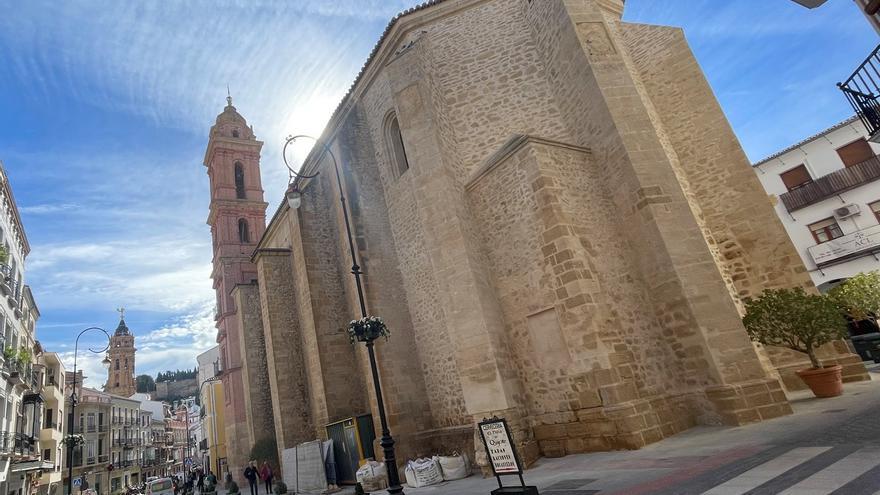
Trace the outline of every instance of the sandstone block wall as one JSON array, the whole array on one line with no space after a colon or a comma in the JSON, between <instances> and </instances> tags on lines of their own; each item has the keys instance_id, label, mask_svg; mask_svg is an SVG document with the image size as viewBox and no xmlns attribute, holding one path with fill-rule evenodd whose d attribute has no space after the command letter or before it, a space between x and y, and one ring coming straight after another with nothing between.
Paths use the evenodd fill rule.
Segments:
<instances>
[{"instance_id":1,"label":"sandstone block wall","mask_svg":"<svg viewBox=\"0 0 880 495\"><path fill-rule=\"evenodd\" d=\"M286 223L291 235L291 269L294 295L291 310L296 315L302 334L302 353L305 360L312 420L317 436L325 439L327 435L325 425L346 418L369 412L365 397L368 384L354 346L350 344L345 330L349 321L354 318L354 308L349 307L343 290L343 278L348 275L345 260L341 258L338 234L334 216L327 213L332 211L332 181L319 181L305 192L301 208L294 214L288 213ZM329 175L330 170L324 168L325 174Z\"/></svg>"},{"instance_id":2,"label":"sandstone block wall","mask_svg":"<svg viewBox=\"0 0 880 495\"><path fill-rule=\"evenodd\" d=\"M236 322L243 340L241 349L242 355L242 366L241 370L244 389L241 397L246 409L247 436L239 439L239 449L243 448L242 455L249 456L251 448L257 440L276 437L269 376L267 364L265 340L261 311L259 290L256 284L239 284L233 290L231 296L237 309L235 316Z\"/></svg>"},{"instance_id":3,"label":"sandstone block wall","mask_svg":"<svg viewBox=\"0 0 880 495\"><path fill-rule=\"evenodd\" d=\"M262 282L259 287L259 306L261 311L262 331L265 340L263 349L266 359L265 367L269 370L265 389L272 391L271 399L267 405L272 411L273 429L278 446L280 460L282 451L314 438L314 428L310 416L308 384L306 380L305 363L301 345L302 339L301 330L292 307L295 300L289 249L262 249L256 251L255 260L259 278Z\"/></svg>"},{"instance_id":4,"label":"sandstone block wall","mask_svg":"<svg viewBox=\"0 0 880 495\"><path fill-rule=\"evenodd\" d=\"M771 204L703 74L680 28L620 23L618 31L626 46L632 68L637 71L644 91L648 97L676 159L678 172L687 190L694 213L703 223L706 240L741 312L741 299L755 297L767 288L803 287L816 290L794 247L774 212ZM767 349L774 372L780 374L787 389L794 390L806 387L792 371L805 367L808 360L804 355L781 349ZM870 378L858 359L841 342L838 346L829 345L822 351L828 361L845 365L847 379L854 381Z\"/></svg>"},{"instance_id":5,"label":"sandstone block wall","mask_svg":"<svg viewBox=\"0 0 880 495\"><path fill-rule=\"evenodd\" d=\"M194 378L192 379L187 379L171 381L157 382L156 387L155 396L157 400L164 400L170 398L182 398L197 395L199 386L198 380Z\"/></svg>"},{"instance_id":6,"label":"sandstone block wall","mask_svg":"<svg viewBox=\"0 0 880 495\"><path fill-rule=\"evenodd\" d=\"M401 444L400 457L418 454L420 445L441 451L475 444L472 425L485 417L500 413L512 421L523 457L643 446L699 423L743 424L791 412L778 380L768 373L740 323L740 298L766 287L801 285L809 281L758 188L751 192L752 171L679 31L621 24L619 0L450 0L402 17L324 134L339 162L361 265L368 312L387 318L393 338L378 345L380 370L393 431ZM322 174L303 184L303 206L276 219L287 226L271 231L265 246L289 249L290 294L277 304L295 308L302 349L310 418L320 435L321 423L375 404L363 348L349 346L343 331L348 319L360 316L332 162L326 154L313 164ZM408 167L401 171L388 144L388 121L398 119Z\"/></svg>"}]
</instances>

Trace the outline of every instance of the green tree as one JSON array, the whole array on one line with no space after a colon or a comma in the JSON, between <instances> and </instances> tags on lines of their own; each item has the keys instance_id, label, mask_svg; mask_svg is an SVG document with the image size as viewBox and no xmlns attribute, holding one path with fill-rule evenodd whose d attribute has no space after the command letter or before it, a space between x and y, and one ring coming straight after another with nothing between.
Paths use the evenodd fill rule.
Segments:
<instances>
[{"instance_id":1,"label":"green tree","mask_svg":"<svg viewBox=\"0 0 880 495\"><path fill-rule=\"evenodd\" d=\"M835 303L828 297L807 293L801 288L793 289L767 289L756 299L745 299L746 314L742 320L751 339L766 345L781 346L807 354L814 368L822 367L815 353L817 348L831 341L843 338L847 335L846 321Z\"/></svg>"},{"instance_id":2,"label":"green tree","mask_svg":"<svg viewBox=\"0 0 880 495\"><path fill-rule=\"evenodd\" d=\"M880 272L876 271L860 273L842 283L828 292L828 297L837 304L839 308L853 319L857 321L875 318L880 311Z\"/></svg>"},{"instance_id":3,"label":"green tree","mask_svg":"<svg viewBox=\"0 0 880 495\"><path fill-rule=\"evenodd\" d=\"M149 375L144 374L136 376L136 391L139 393L147 393L155 391L156 387L154 379Z\"/></svg>"}]
</instances>

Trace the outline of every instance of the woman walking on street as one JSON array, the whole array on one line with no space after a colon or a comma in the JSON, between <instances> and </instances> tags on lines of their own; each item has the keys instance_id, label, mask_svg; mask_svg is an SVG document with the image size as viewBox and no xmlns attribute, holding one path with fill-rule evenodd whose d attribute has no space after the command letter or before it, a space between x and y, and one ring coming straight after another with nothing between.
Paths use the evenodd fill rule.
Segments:
<instances>
[{"instance_id":1,"label":"woman walking on street","mask_svg":"<svg viewBox=\"0 0 880 495\"><path fill-rule=\"evenodd\" d=\"M261 479L265 482L265 486L266 494L268 495L272 493L272 483L274 475L272 470L267 461L264 461L261 468L260 473Z\"/></svg>"}]
</instances>

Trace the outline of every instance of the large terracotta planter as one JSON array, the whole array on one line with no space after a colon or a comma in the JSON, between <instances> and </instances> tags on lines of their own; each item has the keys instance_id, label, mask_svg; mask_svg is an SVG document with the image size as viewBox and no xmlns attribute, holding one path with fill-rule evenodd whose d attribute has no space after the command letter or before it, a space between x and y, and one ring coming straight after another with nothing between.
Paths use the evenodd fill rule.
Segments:
<instances>
[{"instance_id":1,"label":"large terracotta planter","mask_svg":"<svg viewBox=\"0 0 880 495\"><path fill-rule=\"evenodd\" d=\"M797 371L796 373L809 387L816 397L822 398L839 396L843 393L842 370L842 365L834 365L834 366L819 368L811 368Z\"/></svg>"}]
</instances>

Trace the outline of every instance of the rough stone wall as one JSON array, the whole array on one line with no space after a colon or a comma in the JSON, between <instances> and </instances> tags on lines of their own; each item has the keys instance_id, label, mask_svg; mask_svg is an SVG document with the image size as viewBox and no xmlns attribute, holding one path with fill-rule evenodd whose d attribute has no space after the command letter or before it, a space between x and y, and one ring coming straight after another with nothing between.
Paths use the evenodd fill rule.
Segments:
<instances>
[{"instance_id":1,"label":"rough stone wall","mask_svg":"<svg viewBox=\"0 0 880 495\"><path fill-rule=\"evenodd\" d=\"M800 287L813 288L812 282L771 206L769 201L687 43L680 29L666 27L622 23L620 32L652 102L661 117L665 130L698 201L712 237L722 256L721 263L730 274L736 289L735 297L758 296L764 288Z\"/></svg>"},{"instance_id":2,"label":"rough stone wall","mask_svg":"<svg viewBox=\"0 0 880 495\"><path fill-rule=\"evenodd\" d=\"M368 313L384 317L394 338L377 341L375 349L381 378L384 392L389 424L397 437L399 446L398 454L402 459L420 454L418 443L414 441L415 434L433 428L426 391L426 384L417 350L417 341L399 266L381 183L375 172L377 165L368 127L360 111L356 110L350 113L337 138L334 149L340 164L344 187L352 221L353 234L359 262L364 272L362 279ZM343 279L351 308L358 308L354 278L350 276ZM357 345L357 351L361 356L364 376L370 377L364 345ZM351 262L347 244L340 243L343 248L340 254L341 259ZM373 410L377 436L381 435L378 420L378 411ZM339 239L346 239L344 230L340 229L337 234ZM344 219L337 217L337 226L344 227ZM368 388L372 387L372 378L367 378ZM337 213L341 214L341 208L336 208ZM409 359L398 359L408 355Z\"/></svg>"},{"instance_id":3,"label":"rough stone wall","mask_svg":"<svg viewBox=\"0 0 880 495\"><path fill-rule=\"evenodd\" d=\"M567 119L578 143L593 150L602 166L603 179L620 214L625 236L635 246L640 268L654 297L654 309L674 338L673 348L688 370L687 385L706 385L714 383L763 378L764 374L744 332L734 305L675 174L672 162L666 151L630 72L620 53L621 47L608 27L614 16L587 0L559 0L528 4L525 9L540 47L547 55L549 77L553 78L558 100L569 102Z\"/></svg>"},{"instance_id":4,"label":"rough stone wall","mask_svg":"<svg viewBox=\"0 0 880 495\"><path fill-rule=\"evenodd\" d=\"M562 413L678 391L684 372L662 335L662 327L650 308L650 297L625 253L629 250L618 231L614 207L602 185L588 151L524 136L511 143L518 149L468 186L471 209L476 214L505 315L510 341L514 343L518 371L525 388L530 411L537 422L552 421ZM615 383L592 388L596 366Z\"/></svg>"},{"instance_id":5,"label":"rough stone wall","mask_svg":"<svg viewBox=\"0 0 880 495\"><path fill-rule=\"evenodd\" d=\"M666 131L668 108L652 101L654 89L628 53L639 51L619 22L619 0L465 0L440 4L416 15L427 19L400 37L401 49L378 61L380 70L345 108L345 115L327 135L342 168L370 313L386 317L393 331L391 341L379 344L379 363L393 430L406 445L414 436L448 446L461 440L462 427L497 412L511 419L526 459L537 454L536 441L545 456L599 449L639 447L700 422L722 421L737 424L791 412L776 380L767 377L740 321L731 270L717 260L730 253L713 245L714 233L699 201L704 176L691 174L691 165L712 156L678 156L684 130ZM320 177L306 183L303 208L289 218L294 292L309 384L311 418L331 418L340 398L329 395L351 370L322 359L324 354L341 351L339 327L359 312L331 162L323 160ZM386 143L386 121L392 111L400 123L409 169L399 174ZM532 143L504 157L504 145L515 134L529 135ZM369 376L362 347L346 360ZM354 398L337 410L350 411L359 403ZM367 380L365 400L376 404ZM489 172L479 167L487 161L497 167ZM410 443L399 455L415 452Z\"/></svg>"},{"instance_id":6,"label":"rough stone wall","mask_svg":"<svg viewBox=\"0 0 880 495\"><path fill-rule=\"evenodd\" d=\"M441 303L439 284L434 275L429 254L430 249L429 240L419 226L416 194L410 186L411 180L407 173L397 179L386 143L384 128L386 115L395 108L388 77L380 77L359 104L368 124L375 154L376 168L381 184L401 274L403 287L406 293L419 357L425 382L430 385L426 390L434 427L438 428L469 424L454 354L454 344L449 336L446 309Z\"/></svg>"},{"instance_id":7,"label":"rough stone wall","mask_svg":"<svg viewBox=\"0 0 880 495\"><path fill-rule=\"evenodd\" d=\"M284 216L291 233L291 254L295 307L302 335L303 354L310 386L311 416L318 437L327 438L325 424L367 412L369 408L365 402L368 381L364 375L354 348L350 343L345 328L355 313L346 300L342 281L345 274L346 263L340 256L335 219L332 211L331 181L319 180L305 190L301 207L295 212L287 211ZM322 168L328 176L330 169Z\"/></svg>"},{"instance_id":8,"label":"rough stone wall","mask_svg":"<svg viewBox=\"0 0 880 495\"><path fill-rule=\"evenodd\" d=\"M231 294L237 309L235 316L242 338L242 374L243 384L246 390L242 397L246 411L247 438L239 438L239 449L244 448L243 455L248 456L251 448L257 440L275 437L275 424L273 416L272 399L266 355L266 346L263 331L259 290L256 284L240 284L235 287Z\"/></svg>"},{"instance_id":9,"label":"rough stone wall","mask_svg":"<svg viewBox=\"0 0 880 495\"><path fill-rule=\"evenodd\" d=\"M443 137L440 131L446 109L437 94L441 92L431 70L434 65L427 39L423 38L401 53L387 68L394 95L394 101L404 138L409 168L403 176L409 176L409 185L415 196L418 221L426 238L431 268L440 289L439 295L447 320L447 331L452 342L457 369L468 414L475 419L481 419L487 411L520 407L521 393L516 372L512 368L499 305L489 276L481 257L462 189L453 173L458 155L454 150L454 141Z\"/></svg>"},{"instance_id":10,"label":"rough stone wall","mask_svg":"<svg viewBox=\"0 0 880 495\"><path fill-rule=\"evenodd\" d=\"M448 157L457 181L463 185L472 172L513 134L537 135L544 138L568 142L571 135L559 116L559 110L550 83L545 76L543 60L523 20L518 0L497 0L478 4L460 14L443 18L425 28L426 49L429 53L435 101L441 106L439 128L447 152L455 151L457 155Z\"/></svg>"},{"instance_id":11,"label":"rough stone wall","mask_svg":"<svg viewBox=\"0 0 880 495\"><path fill-rule=\"evenodd\" d=\"M294 294L290 254L290 250L264 248L257 251L255 258L260 282L259 289L259 300L262 317L262 333L265 339L264 348L266 359L265 365L268 369L268 389L272 391L269 406L273 412L275 436L280 454L285 449L292 448L300 443L313 439L314 426L310 417L309 396L302 345L301 330L294 311Z\"/></svg>"},{"instance_id":12,"label":"rough stone wall","mask_svg":"<svg viewBox=\"0 0 880 495\"><path fill-rule=\"evenodd\" d=\"M155 400L164 400L170 397L175 397L179 398L197 395L199 386L198 379L195 378L191 379L185 379L172 381L156 382Z\"/></svg>"},{"instance_id":13,"label":"rough stone wall","mask_svg":"<svg viewBox=\"0 0 880 495\"><path fill-rule=\"evenodd\" d=\"M685 177L706 227L704 233L709 244L717 252L716 261L728 280L732 295L737 300L758 296L766 288L804 287L813 291L814 286L801 260L786 234L722 110L705 78L680 29L660 26L620 23L619 31L635 68L674 150L681 172ZM804 355L781 349L766 349L771 361L778 368L787 389L799 389L805 385L792 372L809 362ZM858 359L842 344L823 347L822 354L830 362L844 364L847 381L865 380L869 377Z\"/></svg>"}]
</instances>

